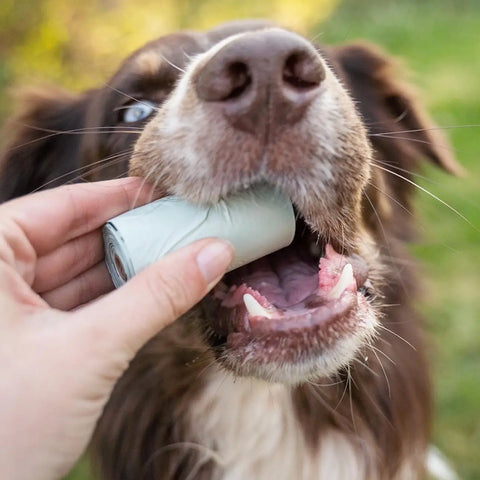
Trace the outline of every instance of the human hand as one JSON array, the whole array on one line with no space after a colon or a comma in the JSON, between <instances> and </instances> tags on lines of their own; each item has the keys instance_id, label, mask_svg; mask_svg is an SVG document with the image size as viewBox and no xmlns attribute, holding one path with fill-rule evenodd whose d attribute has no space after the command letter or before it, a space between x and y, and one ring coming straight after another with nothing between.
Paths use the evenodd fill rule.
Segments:
<instances>
[{"instance_id":1,"label":"human hand","mask_svg":"<svg viewBox=\"0 0 480 480\"><path fill-rule=\"evenodd\" d=\"M232 247L216 239L202 240L172 254L146 269L118 290L107 294L113 287L103 260L102 225L113 216L151 200L152 191L137 178L68 186L28 196L0 205L0 420L0 478L50 480L64 476L86 448L98 418L115 384L135 354L145 342L200 300L222 276L233 258Z\"/></svg>"}]
</instances>

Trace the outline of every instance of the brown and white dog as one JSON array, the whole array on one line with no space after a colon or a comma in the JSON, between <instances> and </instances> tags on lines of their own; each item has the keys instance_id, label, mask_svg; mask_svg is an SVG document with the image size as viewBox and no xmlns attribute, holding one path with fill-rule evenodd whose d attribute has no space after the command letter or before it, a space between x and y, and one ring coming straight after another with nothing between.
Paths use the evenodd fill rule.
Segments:
<instances>
[{"instance_id":1,"label":"brown and white dog","mask_svg":"<svg viewBox=\"0 0 480 480\"><path fill-rule=\"evenodd\" d=\"M363 44L319 48L301 36L263 21L229 23L206 33L181 32L155 40L130 56L105 86L76 95L54 89L35 91L27 96L25 106L10 127L11 141L2 156L0 190L2 200L83 177L93 181L132 173L152 181L163 194L175 194L197 203L210 203L260 181L269 183L289 194L297 212L297 230L293 245L228 274L207 298L143 348L118 384L98 426L93 447L102 478L110 480L346 480L412 480L424 478L429 436L431 401L430 384L421 325L411 305L419 288L405 246L412 235L412 175L426 159L453 173L458 169L445 140L436 130L409 89L399 78L394 62L375 47ZM258 301L258 309L248 310L241 299L247 291Z\"/></svg>"}]
</instances>

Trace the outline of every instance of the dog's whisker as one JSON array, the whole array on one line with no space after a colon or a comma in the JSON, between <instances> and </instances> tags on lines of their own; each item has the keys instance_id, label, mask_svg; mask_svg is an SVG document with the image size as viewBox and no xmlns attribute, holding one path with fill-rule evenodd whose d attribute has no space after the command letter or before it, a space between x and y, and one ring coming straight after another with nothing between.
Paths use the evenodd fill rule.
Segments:
<instances>
[{"instance_id":1,"label":"dog's whisker","mask_svg":"<svg viewBox=\"0 0 480 480\"><path fill-rule=\"evenodd\" d=\"M359 365L369 371L373 376L378 377L379 375L379 373L375 371L364 362L360 359L355 357L353 360L353 362L357 363Z\"/></svg>"},{"instance_id":2,"label":"dog's whisker","mask_svg":"<svg viewBox=\"0 0 480 480\"><path fill-rule=\"evenodd\" d=\"M347 378L344 383L344 387L341 395L336 405L333 409L335 411L337 411L342 403L344 399L346 394L349 387L348 378L349 380L349 371L348 367L346 371L347 377Z\"/></svg>"},{"instance_id":3,"label":"dog's whisker","mask_svg":"<svg viewBox=\"0 0 480 480\"><path fill-rule=\"evenodd\" d=\"M184 56L189 62L194 58L195 58L196 55L191 55L187 52L186 52L184 48L182 48L182 52Z\"/></svg>"},{"instance_id":4,"label":"dog's whisker","mask_svg":"<svg viewBox=\"0 0 480 480\"><path fill-rule=\"evenodd\" d=\"M79 181L89 182L91 181L88 177L93 174L101 171L112 166L124 163L128 158L128 154L119 155L117 158L110 159L104 163L92 165L90 165L91 168L82 172L77 176L65 183L69 184L76 183ZM117 179L126 177L128 170L124 170L116 175L111 177L111 179Z\"/></svg>"},{"instance_id":5,"label":"dog's whisker","mask_svg":"<svg viewBox=\"0 0 480 480\"><path fill-rule=\"evenodd\" d=\"M137 103L145 106L149 108L152 108L152 104L151 103L147 103L142 99L136 98L118 89L107 83L104 83L104 86L129 99ZM160 111L159 107L157 107L153 106L154 111Z\"/></svg>"},{"instance_id":6,"label":"dog's whisker","mask_svg":"<svg viewBox=\"0 0 480 480\"><path fill-rule=\"evenodd\" d=\"M372 163L373 166L386 172L399 178L425 193L446 207L467 223L471 227L477 232L480 233L480 229L475 226L471 221L452 206L431 192L427 189L421 186L415 182L400 174L387 168L381 166L374 163Z\"/></svg>"},{"instance_id":7,"label":"dog's whisker","mask_svg":"<svg viewBox=\"0 0 480 480\"><path fill-rule=\"evenodd\" d=\"M324 32L322 31L320 31L312 37L310 38L309 39L311 43L315 43L315 41L319 38L324 35Z\"/></svg>"},{"instance_id":8,"label":"dog's whisker","mask_svg":"<svg viewBox=\"0 0 480 480\"><path fill-rule=\"evenodd\" d=\"M80 172L84 175L88 175L91 173L90 168L95 167L102 164L106 164L107 167L115 163L115 160L121 159L122 161L126 157L130 155L131 151L127 150L125 151L111 155L105 158L92 163L88 165L83 166L56 177L49 181L32 190L32 193L44 189L50 185L59 181L76 173ZM70 180L69 179L69 183L74 182L81 177L77 176Z\"/></svg>"},{"instance_id":9,"label":"dog's whisker","mask_svg":"<svg viewBox=\"0 0 480 480\"><path fill-rule=\"evenodd\" d=\"M375 163L380 164L391 169L413 176L431 184L440 188L441 184L435 181L430 178L410 170L399 167L388 162L375 159ZM458 199L461 199L463 203L471 205L477 209L480 208L479 204L470 198L466 198L458 192L454 193ZM398 204L401 208L405 209L394 197L390 196L384 191L380 190L377 186L370 182L371 185L382 193L388 196L393 201ZM448 245L447 247L451 249Z\"/></svg>"},{"instance_id":10,"label":"dog's whisker","mask_svg":"<svg viewBox=\"0 0 480 480\"><path fill-rule=\"evenodd\" d=\"M307 380L306 384L307 383L315 387L322 387L320 388L326 387L330 387L337 386L341 384L343 384L343 382L342 380L334 381L336 382L322 383L316 382L312 380Z\"/></svg>"},{"instance_id":11,"label":"dog's whisker","mask_svg":"<svg viewBox=\"0 0 480 480\"><path fill-rule=\"evenodd\" d=\"M139 190L134 199L132 203L132 207L130 208L134 208L133 206L137 204L139 196L141 192L141 191L147 183L151 183L151 178L154 172L155 172L156 167L154 164L147 173L143 176L143 180ZM154 195L155 190L157 186L157 183L158 179L156 176L152 186L150 201Z\"/></svg>"},{"instance_id":12,"label":"dog's whisker","mask_svg":"<svg viewBox=\"0 0 480 480\"><path fill-rule=\"evenodd\" d=\"M396 136L389 134L369 134L370 137L374 136L394 140L404 140L409 142L421 144L426 145L433 145L435 142L428 140L424 140L416 138L404 137L400 136ZM436 147L443 150L447 151L451 151L452 149L449 145L437 145ZM458 149L454 149L456 152L460 152Z\"/></svg>"},{"instance_id":13,"label":"dog's whisker","mask_svg":"<svg viewBox=\"0 0 480 480\"><path fill-rule=\"evenodd\" d=\"M373 350L381 354L395 366L397 366L396 362L383 351L380 349L379 349L372 344L370 344L369 347Z\"/></svg>"},{"instance_id":14,"label":"dog's whisker","mask_svg":"<svg viewBox=\"0 0 480 480\"><path fill-rule=\"evenodd\" d=\"M382 308L392 308L401 307L401 304L399 303L394 303L388 304L382 303Z\"/></svg>"},{"instance_id":15,"label":"dog's whisker","mask_svg":"<svg viewBox=\"0 0 480 480\"><path fill-rule=\"evenodd\" d=\"M416 347L407 340L397 333L392 330L388 328L383 324L379 324L378 327L379 328L384 330L390 334L396 337L405 343L415 351L417 350Z\"/></svg>"},{"instance_id":16,"label":"dog's whisker","mask_svg":"<svg viewBox=\"0 0 480 480\"><path fill-rule=\"evenodd\" d=\"M11 147L5 151L11 153L17 150L42 141L63 135L75 135L98 134L112 134L117 133L138 135L141 133L141 129L132 128L118 127L118 129L114 127L87 127L78 129L66 130L55 130L45 129L28 125L23 125L29 128L45 132L52 131L49 135L45 135Z\"/></svg>"},{"instance_id":17,"label":"dog's whisker","mask_svg":"<svg viewBox=\"0 0 480 480\"><path fill-rule=\"evenodd\" d=\"M363 389L363 392L374 407L376 412L383 418L385 422L393 428L392 421L388 417L386 413L381 407L376 397L372 396L367 389ZM389 384L388 377L384 377L388 385L387 390L389 398L391 398L391 390ZM368 342L366 346L367 348L371 346L371 342ZM375 376L379 378L379 373L375 371ZM364 366L366 365L362 363Z\"/></svg>"},{"instance_id":18,"label":"dog's whisker","mask_svg":"<svg viewBox=\"0 0 480 480\"><path fill-rule=\"evenodd\" d=\"M438 126L422 128L401 130L397 131L392 131L378 132L370 133L369 136L385 136L390 135L394 136L399 134L414 133L419 133L433 131L438 131L459 129L468 128L479 128L480 124L462 124L458 125L454 125Z\"/></svg>"},{"instance_id":19,"label":"dog's whisker","mask_svg":"<svg viewBox=\"0 0 480 480\"><path fill-rule=\"evenodd\" d=\"M369 186L370 185L379 192L384 195L397 205L410 216L414 218L414 213L408 209L408 208L395 198L391 195L379 187L374 183L373 182L369 182ZM371 201L372 200L368 198L368 196L364 191L364 194L372 207L374 210L374 207ZM381 223L381 219L377 212L377 218Z\"/></svg>"},{"instance_id":20,"label":"dog's whisker","mask_svg":"<svg viewBox=\"0 0 480 480\"><path fill-rule=\"evenodd\" d=\"M176 65L172 62L164 55L160 53L159 55L166 63L182 73L185 73L186 71L180 67Z\"/></svg>"},{"instance_id":21,"label":"dog's whisker","mask_svg":"<svg viewBox=\"0 0 480 480\"><path fill-rule=\"evenodd\" d=\"M23 121L11 120L11 122L32 130L61 135L61 134L65 134L69 135L85 133L104 133L105 129L109 133L140 133L144 130L141 127L118 125L95 126L89 127L84 127L65 130L55 129L29 124ZM41 137L41 139L49 138L49 136L45 137Z\"/></svg>"},{"instance_id":22,"label":"dog's whisker","mask_svg":"<svg viewBox=\"0 0 480 480\"><path fill-rule=\"evenodd\" d=\"M366 191L362 193L367 200L374 214L377 219L379 225L384 239L387 244L387 246L390 250L389 244L388 246L389 239L388 241L388 236L385 230L382 219L372 201ZM374 186L374 184L370 183L370 185Z\"/></svg>"},{"instance_id":23,"label":"dog's whisker","mask_svg":"<svg viewBox=\"0 0 480 480\"><path fill-rule=\"evenodd\" d=\"M386 382L388 394L389 398L391 398L391 388L389 379L385 369L382 362L379 357L377 353L377 351L381 353L383 353L383 352L375 347L371 344L370 343L369 347L373 353L376 358L383 373ZM384 354L387 358L389 360L393 362L391 363L394 363L389 357Z\"/></svg>"},{"instance_id":24,"label":"dog's whisker","mask_svg":"<svg viewBox=\"0 0 480 480\"><path fill-rule=\"evenodd\" d=\"M434 185L439 185L439 183L434 181L430 178L426 176L412 170L405 169L386 161L383 161L379 159L375 159L374 162L375 163L386 166L386 167L394 169L396 171L402 172L404 173L423 180L430 183Z\"/></svg>"},{"instance_id":25,"label":"dog's whisker","mask_svg":"<svg viewBox=\"0 0 480 480\"><path fill-rule=\"evenodd\" d=\"M327 399L325 399L319 389L311 385L308 385L310 394L316 399L319 404L329 412L339 417L343 417L343 414L339 411L339 407L341 403L342 399L341 398L336 407L332 406ZM336 386L341 385L346 386L345 380L341 380L338 382L332 383L332 386Z\"/></svg>"},{"instance_id":26,"label":"dog's whisker","mask_svg":"<svg viewBox=\"0 0 480 480\"><path fill-rule=\"evenodd\" d=\"M76 183L79 181L86 182L88 183L92 181L87 176L93 174L91 173L96 173L104 169L109 167L110 165L106 165L104 166L100 166L92 170L78 176L77 179L71 181L66 183L72 184L70 183ZM128 172L129 171L125 170L112 177L111 175L110 179L118 179L125 178ZM111 166L122 162L123 160L119 159L112 162Z\"/></svg>"},{"instance_id":27,"label":"dog's whisker","mask_svg":"<svg viewBox=\"0 0 480 480\"><path fill-rule=\"evenodd\" d=\"M381 335L378 335L375 340L379 342L381 342L385 344L387 348L392 348L392 343Z\"/></svg>"},{"instance_id":28,"label":"dog's whisker","mask_svg":"<svg viewBox=\"0 0 480 480\"><path fill-rule=\"evenodd\" d=\"M374 204L371 200L366 192L363 193L365 197L369 203L372 209L380 227L385 243L386 247L389 252L388 259L392 258L393 254L393 248L390 242L390 239L384 227L382 219L376 208ZM410 296L409 290L406 285L403 278L398 269L398 264L393 265L397 271L397 276L400 280L403 289L407 296ZM376 188L377 188L374 184L370 184ZM399 205L404 208L400 203ZM408 212L406 208L404 209Z\"/></svg>"},{"instance_id":29,"label":"dog's whisker","mask_svg":"<svg viewBox=\"0 0 480 480\"><path fill-rule=\"evenodd\" d=\"M197 379L201 379L206 376L209 372L209 371L213 369L213 367L217 365L217 360L214 358L213 358L197 373L196 378Z\"/></svg>"},{"instance_id":30,"label":"dog's whisker","mask_svg":"<svg viewBox=\"0 0 480 480\"><path fill-rule=\"evenodd\" d=\"M358 433L357 423L355 414L354 413L354 409L352 395L352 389L354 385L358 390L358 387L355 382L355 381L351 372L351 365L350 363L347 367L347 382L349 398L349 404L351 419L354 433Z\"/></svg>"}]
</instances>

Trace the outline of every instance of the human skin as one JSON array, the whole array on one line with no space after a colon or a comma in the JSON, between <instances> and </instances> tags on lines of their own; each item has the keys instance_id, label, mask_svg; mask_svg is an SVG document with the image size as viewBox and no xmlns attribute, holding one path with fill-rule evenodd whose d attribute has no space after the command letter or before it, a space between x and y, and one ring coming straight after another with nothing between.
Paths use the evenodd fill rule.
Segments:
<instances>
[{"instance_id":1,"label":"human skin","mask_svg":"<svg viewBox=\"0 0 480 480\"><path fill-rule=\"evenodd\" d=\"M0 205L0 478L49 480L60 478L70 470L86 448L102 410L116 382L142 345L201 299L220 279L233 259L232 246L218 239L200 240L168 256L146 269L119 289L112 292L113 287L103 260L102 225L111 217L152 200L153 192L141 179L131 178L105 182L67 186L27 196Z\"/></svg>"}]
</instances>

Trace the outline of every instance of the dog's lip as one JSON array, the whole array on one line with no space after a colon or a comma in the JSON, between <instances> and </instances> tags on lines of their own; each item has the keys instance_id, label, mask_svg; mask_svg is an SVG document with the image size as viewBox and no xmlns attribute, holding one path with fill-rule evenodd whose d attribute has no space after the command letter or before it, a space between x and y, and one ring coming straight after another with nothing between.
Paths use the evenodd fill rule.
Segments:
<instances>
[{"instance_id":1,"label":"dog's lip","mask_svg":"<svg viewBox=\"0 0 480 480\"><path fill-rule=\"evenodd\" d=\"M367 268L365 262L357 256L347 257L336 252L331 245L326 245L325 256L320 258L316 285L311 284L292 302L287 302L275 295L271 295L272 301L268 298L268 293L263 294L248 284L233 285L227 290L221 286L217 287L207 301L210 311L214 311L215 320L212 326L217 335L226 339L228 343L240 333L252 338L283 332L306 332L310 330L327 329L331 323L339 321L343 318L352 318L360 304L359 299L364 297L359 291L367 282Z\"/></svg>"}]
</instances>

